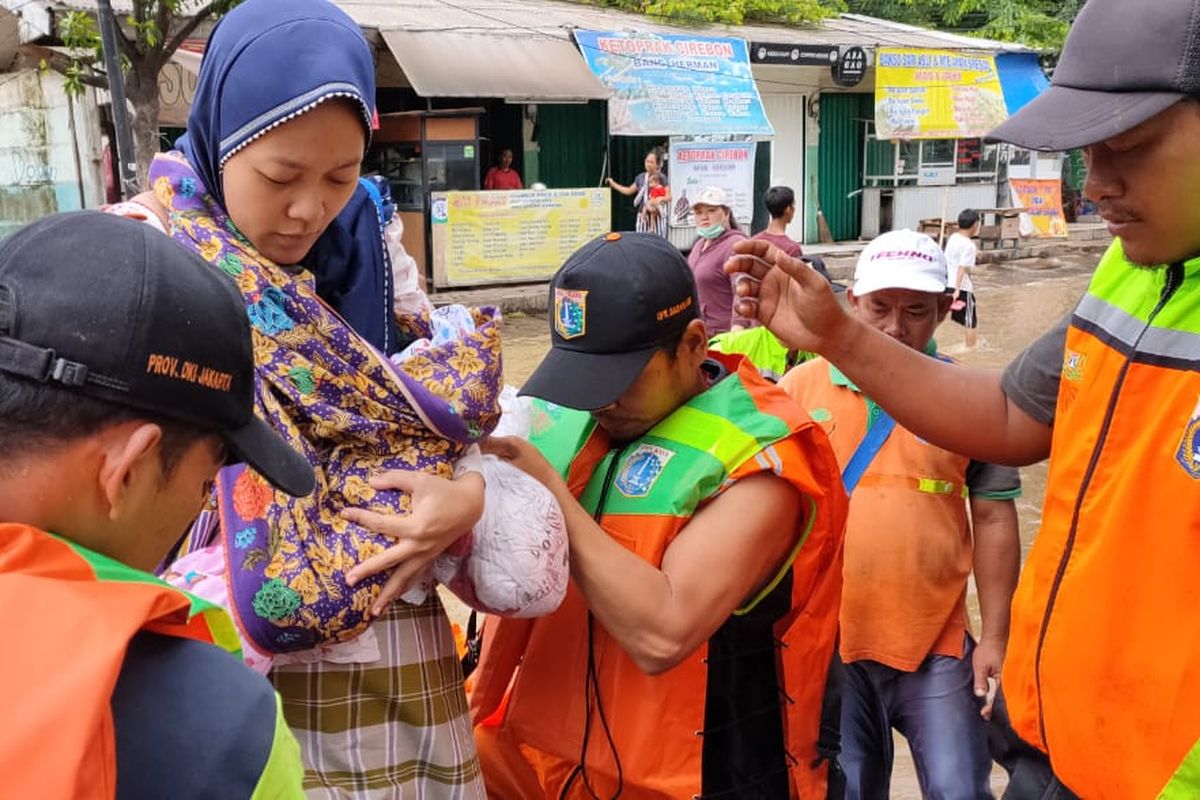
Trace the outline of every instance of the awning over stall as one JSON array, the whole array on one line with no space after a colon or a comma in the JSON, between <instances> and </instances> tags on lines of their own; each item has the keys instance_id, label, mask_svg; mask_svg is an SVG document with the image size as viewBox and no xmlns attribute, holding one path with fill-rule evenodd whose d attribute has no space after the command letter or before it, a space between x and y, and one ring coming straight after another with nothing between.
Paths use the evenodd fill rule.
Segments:
<instances>
[{"instance_id":1,"label":"awning over stall","mask_svg":"<svg viewBox=\"0 0 1200 800\"><path fill-rule=\"evenodd\" d=\"M422 97L461 97L502 98L516 102L578 102L609 97L610 92L589 70L570 40L547 37L458 33L454 32L383 30L381 34L414 90Z\"/></svg>"}]
</instances>

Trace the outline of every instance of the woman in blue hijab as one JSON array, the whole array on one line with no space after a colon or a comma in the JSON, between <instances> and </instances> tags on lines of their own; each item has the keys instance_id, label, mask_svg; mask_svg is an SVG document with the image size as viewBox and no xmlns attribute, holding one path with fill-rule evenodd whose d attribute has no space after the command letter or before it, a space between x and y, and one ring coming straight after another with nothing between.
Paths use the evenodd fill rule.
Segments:
<instances>
[{"instance_id":1,"label":"woman in blue hijab","mask_svg":"<svg viewBox=\"0 0 1200 800\"><path fill-rule=\"evenodd\" d=\"M223 18L209 40L187 128L175 152L157 157L150 167L151 192L135 200L156 213L174 239L229 275L245 299L255 338L257 411L309 458L318 477L314 496L292 501L276 496L249 470L232 466L221 473L215 506L194 528L192 547L205 546L208 531L218 531L228 567L230 602L242 631L265 651L299 653L270 673L303 753L309 797L484 798L453 638L436 592L422 605L384 602L476 521L483 503L482 478L473 474L451 481L455 461L496 423L500 372L498 326L481 311L476 333L455 343L460 360L431 357L392 366L385 355L401 346L391 310L390 270L382 235L388 199L358 175L372 129L375 86L372 52L355 22L326 0L247 0ZM392 548L339 514L358 505L393 515L407 510L401 542ZM356 582L345 579L353 564L396 550L393 573Z\"/></svg>"}]
</instances>

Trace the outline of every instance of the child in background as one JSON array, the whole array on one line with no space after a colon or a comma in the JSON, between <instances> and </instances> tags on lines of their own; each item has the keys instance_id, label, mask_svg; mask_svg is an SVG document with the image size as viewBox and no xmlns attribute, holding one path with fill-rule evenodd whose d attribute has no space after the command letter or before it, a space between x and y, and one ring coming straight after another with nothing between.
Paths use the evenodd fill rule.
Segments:
<instances>
[{"instance_id":1,"label":"child in background","mask_svg":"<svg viewBox=\"0 0 1200 800\"><path fill-rule=\"evenodd\" d=\"M958 231L951 235L945 247L948 274L947 285L952 288L954 301L951 307L951 319L966 329L965 346L973 349L977 344L976 330L977 324L976 301L970 274L976 263L977 249L972 239L980 234L981 218L978 212L972 209L965 209L958 215Z\"/></svg>"}]
</instances>

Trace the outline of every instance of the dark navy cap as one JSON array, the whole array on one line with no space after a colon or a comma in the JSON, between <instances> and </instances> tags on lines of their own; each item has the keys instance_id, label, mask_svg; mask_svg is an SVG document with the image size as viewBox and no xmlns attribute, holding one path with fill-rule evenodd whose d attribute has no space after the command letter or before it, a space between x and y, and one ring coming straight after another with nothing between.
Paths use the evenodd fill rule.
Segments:
<instances>
[{"instance_id":1,"label":"dark navy cap","mask_svg":"<svg viewBox=\"0 0 1200 800\"><path fill-rule=\"evenodd\" d=\"M595 410L612 404L638 378L654 354L665 345L677 340L689 323L699 316L699 305L692 270L677 249L661 236L641 233L611 233L585 244L568 259L551 281L549 290L552 348L522 389L522 393L574 409Z\"/></svg>"},{"instance_id":2,"label":"dark navy cap","mask_svg":"<svg viewBox=\"0 0 1200 800\"><path fill-rule=\"evenodd\" d=\"M52 215L22 228L0 243L0 371L29 381L56 384L66 390L190 425L220 436L236 460L244 461L281 490L300 497L313 491L314 477L310 464L254 413L254 359L249 322L241 295L229 279L198 256L146 224L100 212L88 211Z\"/></svg>"}]
</instances>

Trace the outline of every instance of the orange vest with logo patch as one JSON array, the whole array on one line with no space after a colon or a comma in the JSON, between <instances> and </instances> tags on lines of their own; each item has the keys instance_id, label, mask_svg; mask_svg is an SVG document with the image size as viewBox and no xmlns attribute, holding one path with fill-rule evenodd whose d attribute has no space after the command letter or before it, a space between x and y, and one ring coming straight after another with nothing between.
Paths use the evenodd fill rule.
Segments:
<instances>
[{"instance_id":1,"label":"orange vest with logo patch","mask_svg":"<svg viewBox=\"0 0 1200 800\"><path fill-rule=\"evenodd\" d=\"M473 717L484 726L497 726L515 741L536 773L546 798L589 796L585 783L599 796L612 796L620 784L623 799L734 796L753 788L757 796L824 798L827 763L817 749L823 696L834 643L841 584L841 553L846 504L836 460L823 432L745 359L711 354L731 372L629 446L614 446L587 414L549 407L549 428L533 438L587 509L600 512L600 525L622 545L657 567L668 547L698 509L746 476L770 470L800 490L809 502L800 531L779 531L798 540L791 562L739 615L757 615L764 628L742 640L727 639L730 623L673 669L656 676L644 674L599 623L591 619L581 595L573 584L560 610L540 620L489 619L471 698ZM752 763L763 754L751 739L762 736L768 750L779 748L778 763L748 767L762 784L737 786L724 782L731 771L717 761ZM739 680L735 661L742 656L768 665L770 681ZM743 689L754 699L737 708Z\"/></svg>"},{"instance_id":2,"label":"orange vest with logo patch","mask_svg":"<svg viewBox=\"0 0 1200 800\"><path fill-rule=\"evenodd\" d=\"M1041 530L1027 559L1012 606L1012 628L1002 682L1014 726L1022 738L1048 753L1056 775L1076 794L1090 799L1200 798L1200 476L1200 258L1164 269L1143 269L1127 262L1117 241L1102 261L1068 328Z\"/></svg>"}]
</instances>

